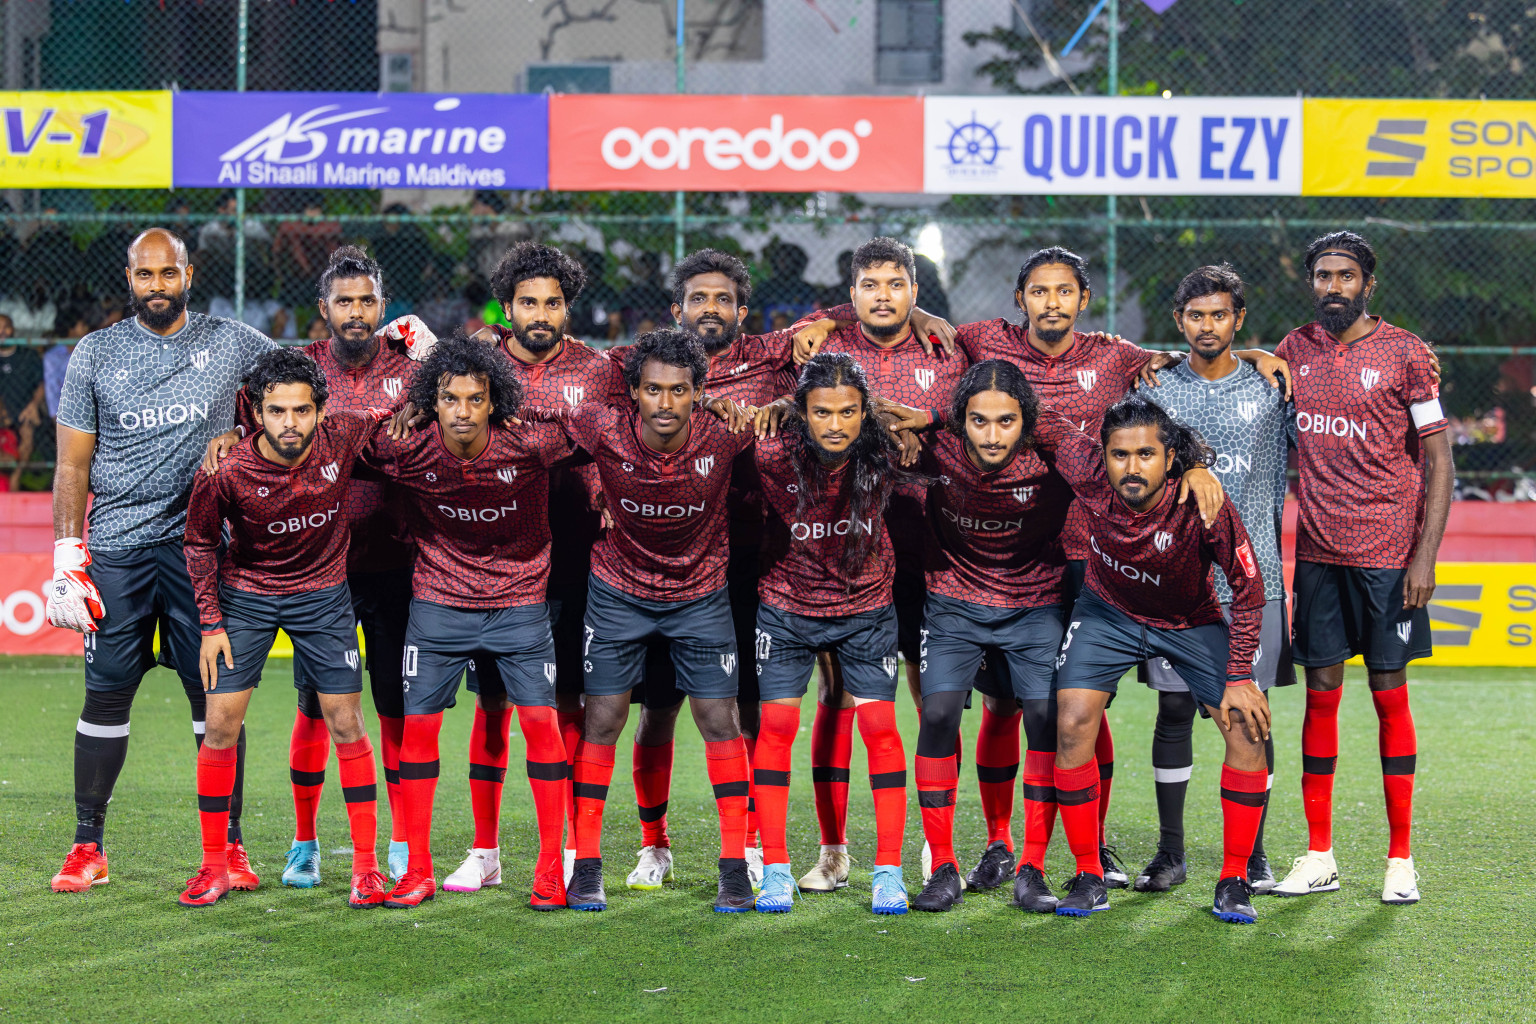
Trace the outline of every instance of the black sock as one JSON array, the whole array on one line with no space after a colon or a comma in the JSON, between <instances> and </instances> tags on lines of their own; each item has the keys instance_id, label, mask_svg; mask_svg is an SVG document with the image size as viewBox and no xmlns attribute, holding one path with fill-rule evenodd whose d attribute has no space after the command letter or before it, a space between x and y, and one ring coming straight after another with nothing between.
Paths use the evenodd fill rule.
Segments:
<instances>
[{"instance_id":1,"label":"black sock","mask_svg":"<svg viewBox=\"0 0 1536 1024\"><path fill-rule=\"evenodd\" d=\"M129 710L137 688L136 684L116 691L101 692L88 690L75 737L75 795L77 822L74 843L95 843L104 851L104 826L107 808L126 757L129 734Z\"/></svg>"},{"instance_id":2,"label":"black sock","mask_svg":"<svg viewBox=\"0 0 1536 1024\"><path fill-rule=\"evenodd\" d=\"M1264 805L1255 839L1253 851L1255 856L1264 856L1265 852L1263 843L1264 829L1267 817L1274 775L1275 752L1273 734L1265 740L1265 750L1268 779L1266 790L1264 796Z\"/></svg>"},{"instance_id":3,"label":"black sock","mask_svg":"<svg viewBox=\"0 0 1536 1024\"><path fill-rule=\"evenodd\" d=\"M1193 722L1196 712L1196 702L1188 692L1159 692L1159 707L1154 732L1152 751L1156 795L1160 824L1159 849L1180 856L1184 855L1184 809L1193 760L1192 743Z\"/></svg>"}]
</instances>

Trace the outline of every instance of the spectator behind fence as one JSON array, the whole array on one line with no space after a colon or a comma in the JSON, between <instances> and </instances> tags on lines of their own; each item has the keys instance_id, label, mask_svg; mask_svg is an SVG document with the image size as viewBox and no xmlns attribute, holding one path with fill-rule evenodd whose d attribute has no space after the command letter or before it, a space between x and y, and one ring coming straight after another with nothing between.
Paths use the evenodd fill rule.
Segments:
<instances>
[{"instance_id":1,"label":"spectator behind fence","mask_svg":"<svg viewBox=\"0 0 1536 1024\"><path fill-rule=\"evenodd\" d=\"M35 280L24 291L0 302L0 315L4 315L11 321L16 336L26 338L38 338L52 335L58 314L57 307L49 295L45 281Z\"/></svg>"},{"instance_id":2,"label":"spectator behind fence","mask_svg":"<svg viewBox=\"0 0 1536 1024\"><path fill-rule=\"evenodd\" d=\"M497 219L473 224L468 229L469 249L468 265L470 272L485 281L489 280L502 256L514 243L531 238L531 233L523 223L508 217L506 202L498 192L481 191L474 194L469 213L476 217Z\"/></svg>"},{"instance_id":3,"label":"spectator behind fence","mask_svg":"<svg viewBox=\"0 0 1536 1024\"><path fill-rule=\"evenodd\" d=\"M17 345L12 340L15 336L14 324L8 316L0 315L0 459L15 461L8 477L0 477L0 489L13 491L19 489L23 468L33 453L37 431L43 424L46 406L42 359L36 349Z\"/></svg>"},{"instance_id":4,"label":"spectator behind fence","mask_svg":"<svg viewBox=\"0 0 1536 1024\"><path fill-rule=\"evenodd\" d=\"M431 239L418 223L389 222L377 230L371 242L373 256L380 266L386 268L389 280L387 300L393 315L405 315L415 311L415 305L430 293L433 281L451 276L451 261L434 247ZM381 211L389 216L410 216L411 210L403 204L395 203Z\"/></svg>"},{"instance_id":5,"label":"spectator behind fence","mask_svg":"<svg viewBox=\"0 0 1536 1024\"><path fill-rule=\"evenodd\" d=\"M830 309L849 301L849 284L853 279L852 263L854 251L845 249L836 256L837 276L833 283L819 289L820 298L819 307L823 309Z\"/></svg>"},{"instance_id":6,"label":"spectator behind fence","mask_svg":"<svg viewBox=\"0 0 1536 1024\"><path fill-rule=\"evenodd\" d=\"M588 282L571 311L566 332L578 338L595 341L616 341L622 326L619 316L619 293L606 281L607 257L600 252L583 248L578 255L586 271Z\"/></svg>"},{"instance_id":7,"label":"spectator behind fence","mask_svg":"<svg viewBox=\"0 0 1536 1024\"><path fill-rule=\"evenodd\" d=\"M784 312L790 323L816 308L818 293L816 288L804 280L804 274L809 262L807 252L800 246L775 239L766 246L763 253L763 261L767 266L770 275L754 292L757 304L771 320L777 312ZM839 303L848 301L845 296Z\"/></svg>"},{"instance_id":8,"label":"spectator behind fence","mask_svg":"<svg viewBox=\"0 0 1536 1024\"><path fill-rule=\"evenodd\" d=\"M663 274L660 254L650 251L639 251L631 258L632 281L620 295L619 304L629 335L636 338L642 332L641 324L648 321L652 324L671 323L671 296Z\"/></svg>"},{"instance_id":9,"label":"spectator behind fence","mask_svg":"<svg viewBox=\"0 0 1536 1024\"><path fill-rule=\"evenodd\" d=\"M284 221L279 226L272 242L273 271L277 276L279 298L288 306L312 300L315 280L326 266L331 252L343 243L341 225L335 221L317 220L325 215L319 192L303 192L287 201L288 206L297 203L305 220Z\"/></svg>"},{"instance_id":10,"label":"spectator behind fence","mask_svg":"<svg viewBox=\"0 0 1536 1024\"><path fill-rule=\"evenodd\" d=\"M945 289L942 285L937 264L927 256L918 253L915 257L916 273L915 280L921 300L922 308L932 315L946 320L950 319L950 307Z\"/></svg>"}]
</instances>

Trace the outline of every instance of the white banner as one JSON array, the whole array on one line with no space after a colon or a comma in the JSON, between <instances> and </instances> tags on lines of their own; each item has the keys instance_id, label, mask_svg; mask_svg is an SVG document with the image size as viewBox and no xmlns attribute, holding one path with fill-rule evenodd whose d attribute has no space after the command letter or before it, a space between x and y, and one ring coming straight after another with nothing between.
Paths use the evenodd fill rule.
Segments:
<instances>
[{"instance_id":1,"label":"white banner","mask_svg":"<svg viewBox=\"0 0 1536 1024\"><path fill-rule=\"evenodd\" d=\"M1300 98L1215 97L1211 98L1103 97L945 97L925 98L925 189L926 193L1144 195L1300 195L1302 179L1302 102Z\"/></svg>"}]
</instances>

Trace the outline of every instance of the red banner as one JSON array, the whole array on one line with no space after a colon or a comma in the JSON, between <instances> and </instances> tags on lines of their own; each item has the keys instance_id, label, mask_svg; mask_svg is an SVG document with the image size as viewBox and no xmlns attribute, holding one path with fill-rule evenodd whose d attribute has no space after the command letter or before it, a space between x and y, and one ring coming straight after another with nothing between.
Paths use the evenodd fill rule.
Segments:
<instances>
[{"instance_id":1,"label":"red banner","mask_svg":"<svg viewBox=\"0 0 1536 1024\"><path fill-rule=\"evenodd\" d=\"M0 612L0 654L46 654L81 655L83 638L75 632L50 626L45 615L45 587L53 575L52 552L40 554L0 553Z\"/></svg>"},{"instance_id":2,"label":"red banner","mask_svg":"<svg viewBox=\"0 0 1536 1024\"><path fill-rule=\"evenodd\" d=\"M555 95L550 100L550 188L558 190L606 190L922 192L923 186L922 133L923 104L919 97L611 95Z\"/></svg>"}]
</instances>

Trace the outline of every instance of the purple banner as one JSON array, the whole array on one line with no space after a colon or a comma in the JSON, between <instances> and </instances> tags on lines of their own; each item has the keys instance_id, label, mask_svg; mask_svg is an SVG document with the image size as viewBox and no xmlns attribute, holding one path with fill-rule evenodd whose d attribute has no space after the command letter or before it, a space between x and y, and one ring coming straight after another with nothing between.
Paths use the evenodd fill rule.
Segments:
<instances>
[{"instance_id":1,"label":"purple banner","mask_svg":"<svg viewBox=\"0 0 1536 1024\"><path fill-rule=\"evenodd\" d=\"M546 189L548 181L548 100L544 94L303 93L297 92L176 92L174 99L173 183L174 187Z\"/></svg>"}]
</instances>

